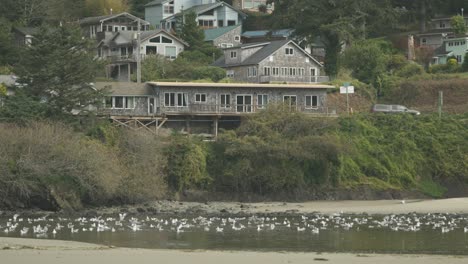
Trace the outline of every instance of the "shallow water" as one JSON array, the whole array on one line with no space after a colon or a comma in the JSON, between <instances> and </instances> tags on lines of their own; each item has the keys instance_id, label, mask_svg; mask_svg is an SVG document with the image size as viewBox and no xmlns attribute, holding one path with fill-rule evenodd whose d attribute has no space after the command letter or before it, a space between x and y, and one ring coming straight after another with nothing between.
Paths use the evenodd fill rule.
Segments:
<instances>
[{"instance_id":1,"label":"shallow water","mask_svg":"<svg viewBox=\"0 0 468 264\"><path fill-rule=\"evenodd\" d=\"M211 217L190 216L177 218L140 215L131 217L126 215L121 221L118 216L87 218L30 218L23 216L0 218L0 236L56 239L77 241L124 247L171 249L206 249L229 250L331 252L358 252L403 253L468 254L468 217L464 215L448 214L433 214L419 215L415 214L376 216L337 215L329 216L316 214L304 216L287 216L267 217L249 216L240 218L235 216Z\"/></svg>"}]
</instances>

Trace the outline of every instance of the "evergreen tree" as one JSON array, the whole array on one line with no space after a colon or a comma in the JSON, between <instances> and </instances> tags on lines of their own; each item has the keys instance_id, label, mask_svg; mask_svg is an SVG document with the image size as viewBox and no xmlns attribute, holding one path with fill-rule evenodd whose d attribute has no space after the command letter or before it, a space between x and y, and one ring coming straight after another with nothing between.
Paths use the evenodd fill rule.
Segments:
<instances>
[{"instance_id":1,"label":"evergreen tree","mask_svg":"<svg viewBox=\"0 0 468 264\"><path fill-rule=\"evenodd\" d=\"M202 46L204 43L204 32L198 25L196 20L197 16L195 12L183 12L177 17L176 27L176 31L180 38L189 44L189 50L192 50Z\"/></svg>"},{"instance_id":2,"label":"evergreen tree","mask_svg":"<svg viewBox=\"0 0 468 264\"><path fill-rule=\"evenodd\" d=\"M460 15L458 15L452 17L450 22L453 30L456 35L465 35L467 31L467 26L466 26L464 18Z\"/></svg>"},{"instance_id":3,"label":"evergreen tree","mask_svg":"<svg viewBox=\"0 0 468 264\"><path fill-rule=\"evenodd\" d=\"M16 69L21 84L25 93L37 101L46 102L48 116L57 117L71 114L73 110L84 110L88 105L100 102L101 93L92 88L92 82L94 82L97 64L94 60L94 54L90 41L82 38L81 30L76 26L67 24L60 27L42 27L33 41L33 45L25 50Z\"/></svg>"}]
</instances>

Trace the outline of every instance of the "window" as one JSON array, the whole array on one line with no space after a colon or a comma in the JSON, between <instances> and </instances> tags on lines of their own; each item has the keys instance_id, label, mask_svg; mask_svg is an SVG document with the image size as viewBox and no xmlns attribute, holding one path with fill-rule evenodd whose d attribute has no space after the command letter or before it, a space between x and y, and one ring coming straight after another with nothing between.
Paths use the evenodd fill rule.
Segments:
<instances>
[{"instance_id":1,"label":"window","mask_svg":"<svg viewBox=\"0 0 468 264\"><path fill-rule=\"evenodd\" d=\"M293 67L289 68L289 76L296 76L296 68L291 68Z\"/></svg>"},{"instance_id":2,"label":"window","mask_svg":"<svg viewBox=\"0 0 468 264\"><path fill-rule=\"evenodd\" d=\"M165 93L164 96L164 105L166 106L185 107L187 106L188 98L188 94L186 93Z\"/></svg>"},{"instance_id":3,"label":"window","mask_svg":"<svg viewBox=\"0 0 468 264\"><path fill-rule=\"evenodd\" d=\"M440 21L439 26L441 28L445 28L446 26L444 22L442 21Z\"/></svg>"},{"instance_id":4,"label":"window","mask_svg":"<svg viewBox=\"0 0 468 264\"><path fill-rule=\"evenodd\" d=\"M286 67L282 67L281 70L281 76L287 76L288 74L288 68Z\"/></svg>"},{"instance_id":5,"label":"window","mask_svg":"<svg viewBox=\"0 0 468 264\"><path fill-rule=\"evenodd\" d=\"M425 44L423 45L427 44L427 39L426 38L422 38L422 44Z\"/></svg>"},{"instance_id":6,"label":"window","mask_svg":"<svg viewBox=\"0 0 468 264\"><path fill-rule=\"evenodd\" d=\"M214 24L214 21L212 20L207 20L199 19L199 26L206 28L212 28Z\"/></svg>"},{"instance_id":7,"label":"window","mask_svg":"<svg viewBox=\"0 0 468 264\"><path fill-rule=\"evenodd\" d=\"M234 20L228 20L227 24L228 23L227 27L228 26L232 26L236 25L236 21Z\"/></svg>"},{"instance_id":8,"label":"window","mask_svg":"<svg viewBox=\"0 0 468 264\"><path fill-rule=\"evenodd\" d=\"M121 31L125 31L126 29L126 27L125 26L121 26Z\"/></svg>"},{"instance_id":9,"label":"window","mask_svg":"<svg viewBox=\"0 0 468 264\"><path fill-rule=\"evenodd\" d=\"M218 27L223 27L224 25L224 21L222 20L218 20Z\"/></svg>"},{"instance_id":10,"label":"window","mask_svg":"<svg viewBox=\"0 0 468 264\"><path fill-rule=\"evenodd\" d=\"M114 109L134 109L135 107L135 97L127 96L115 96L111 97L106 97L104 102L105 106L105 108Z\"/></svg>"},{"instance_id":11,"label":"window","mask_svg":"<svg viewBox=\"0 0 468 264\"><path fill-rule=\"evenodd\" d=\"M234 78L234 70L227 70L226 73L226 77L230 78Z\"/></svg>"},{"instance_id":12,"label":"window","mask_svg":"<svg viewBox=\"0 0 468 264\"><path fill-rule=\"evenodd\" d=\"M150 39L149 42L154 43L161 43L160 36L157 36L157 37Z\"/></svg>"},{"instance_id":13,"label":"window","mask_svg":"<svg viewBox=\"0 0 468 264\"><path fill-rule=\"evenodd\" d=\"M240 40L240 36L238 35L237 34L234 38L235 41L239 42Z\"/></svg>"},{"instance_id":14,"label":"window","mask_svg":"<svg viewBox=\"0 0 468 264\"><path fill-rule=\"evenodd\" d=\"M298 68L299 74L300 76L304 76L305 74L305 69L303 68Z\"/></svg>"},{"instance_id":15,"label":"window","mask_svg":"<svg viewBox=\"0 0 468 264\"><path fill-rule=\"evenodd\" d=\"M305 99L305 108L308 109L318 109L318 96L313 95L315 96L308 95Z\"/></svg>"},{"instance_id":16,"label":"window","mask_svg":"<svg viewBox=\"0 0 468 264\"><path fill-rule=\"evenodd\" d=\"M221 108L230 108L231 101L230 94L221 94L220 97L221 104Z\"/></svg>"},{"instance_id":17,"label":"window","mask_svg":"<svg viewBox=\"0 0 468 264\"><path fill-rule=\"evenodd\" d=\"M286 105L290 106L291 109L295 109L297 105L297 97L294 95L284 95L283 97L283 101Z\"/></svg>"},{"instance_id":18,"label":"window","mask_svg":"<svg viewBox=\"0 0 468 264\"><path fill-rule=\"evenodd\" d=\"M264 67L264 74L262 75L266 76L270 76L271 74L271 68L269 67Z\"/></svg>"},{"instance_id":19,"label":"window","mask_svg":"<svg viewBox=\"0 0 468 264\"><path fill-rule=\"evenodd\" d=\"M264 94L261 94L257 95L257 108L260 109L264 109L268 103L268 95Z\"/></svg>"},{"instance_id":20,"label":"window","mask_svg":"<svg viewBox=\"0 0 468 264\"><path fill-rule=\"evenodd\" d=\"M230 53L230 57L233 58L237 58L237 52L235 51L231 51Z\"/></svg>"},{"instance_id":21,"label":"window","mask_svg":"<svg viewBox=\"0 0 468 264\"><path fill-rule=\"evenodd\" d=\"M206 94L202 94L199 93L195 94L195 102L200 103L205 103L207 100Z\"/></svg>"},{"instance_id":22,"label":"window","mask_svg":"<svg viewBox=\"0 0 468 264\"><path fill-rule=\"evenodd\" d=\"M171 1L165 5L164 6L164 14L174 14L174 1Z\"/></svg>"},{"instance_id":23,"label":"window","mask_svg":"<svg viewBox=\"0 0 468 264\"><path fill-rule=\"evenodd\" d=\"M457 62L460 63L462 62L462 56L460 55L455 56L457 57Z\"/></svg>"},{"instance_id":24,"label":"window","mask_svg":"<svg viewBox=\"0 0 468 264\"><path fill-rule=\"evenodd\" d=\"M115 98L114 96L113 107L114 108L119 109L123 109L124 107L124 97L120 96L116 96Z\"/></svg>"},{"instance_id":25,"label":"window","mask_svg":"<svg viewBox=\"0 0 468 264\"><path fill-rule=\"evenodd\" d=\"M165 49L165 57L171 59L175 59L177 54L176 53L176 47L172 46L166 46Z\"/></svg>"},{"instance_id":26,"label":"window","mask_svg":"<svg viewBox=\"0 0 468 264\"><path fill-rule=\"evenodd\" d=\"M292 56L294 53L294 49L292 48L287 47L289 48L285 48L285 54L288 55Z\"/></svg>"},{"instance_id":27,"label":"window","mask_svg":"<svg viewBox=\"0 0 468 264\"><path fill-rule=\"evenodd\" d=\"M272 70L272 75L275 76L279 76L279 67L273 67Z\"/></svg>"},{"instance_id":28,"label":"window","mask_svg":"<svg viewBox=\"0 0 468 264\"><path fill-rule=\"evenodd\" d=\"M146 55L155 54L157 54L157 47L155 46L146 46Z\"/></svg>"},{"instance_id":29,"label":"window","mask_svg":"<svg viewBox=\"0 0 468 264\"><path fill-rule=\"evenodd\" d=\"M257 76L257 71L256 67L248 67L248 77L253 77Z\"/></svg>"}]
</instances>

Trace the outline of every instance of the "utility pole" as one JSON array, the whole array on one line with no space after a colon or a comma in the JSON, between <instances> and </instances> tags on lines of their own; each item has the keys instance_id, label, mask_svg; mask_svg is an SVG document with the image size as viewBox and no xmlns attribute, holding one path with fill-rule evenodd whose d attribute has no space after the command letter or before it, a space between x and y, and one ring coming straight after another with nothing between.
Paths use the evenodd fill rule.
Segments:
<instances>
[{"instance_id":1,"label":"utility pole","mask_svg":"<svg viewBox=\"0 0 468 264\"><path fill-rule=\"evenodd\" d=\"M137 83L140 84L141 82L141 44L141 40L140 31L141 23L139 18L138 17L138 21L137 38L137 52L136 56L137 66Z\"/></svg>"},{"instance_id":2,"label":"utility pole","mask_svg":"<svg viewBox=\"0 0 468 264\"><path fill-rule=\"evenodd\" d=\"M443 91L439 91L439 95L438 106L439 119L441 119L442 115L443 98Z\"/></svg>"}]
</instances>

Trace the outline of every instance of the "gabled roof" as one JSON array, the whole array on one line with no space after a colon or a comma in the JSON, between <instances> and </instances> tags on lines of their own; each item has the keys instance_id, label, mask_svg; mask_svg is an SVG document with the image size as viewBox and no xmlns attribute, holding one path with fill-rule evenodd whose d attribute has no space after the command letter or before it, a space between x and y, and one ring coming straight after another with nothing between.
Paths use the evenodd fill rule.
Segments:
<instances>
[{"instance_id":1,"label":"gabled roof","mask_svg":"<svg viewBox=\"0 0 468 264\"><path fill-rule=\"evenodd\" d=\"M126 45L133 44L134 40L134 36L135 32L127 31L119 31L121 32L116 32L111 36L113 37L103 39L98 45L99 46L103 45L110 46L111 46L113 40L114 41L119 36L123 38L126 42L122 43L122 45ZM180 42L181 43L186 46L189 46L186 42L182 40L170 33L162 29L158 29L160 30L142 31L140 36L141 42L146 41L146 40L155 36L162 33L175 40Z\"/></svg>"},{"instance_id":2,"label":"gabled roof","mask_svg":"<svg viewBox=\"0 0 468 264\"><path fill-rule=\"evenodd\" d=\"M185 13L194 12L198 15L218 7L223 6L227 6L235 11L243 17L247 17L247 14L246 14L230 5L225 2L220 1L216 1L215 3L196 5L184 10ZM170 20L178 16L182 15L182 13L180 12L165 18L162 20Z\"/></svg>"},{"instance_id":3,"label":"gabled roof","mask_svg":"<svg viewBox=\"0 0 468 264\"><path fill-rule=\"evenodd\" d=\"M253 47L258 46L265 46L253 54L249 57L244 60L243 62L234 64L225 64L225 57L223 56L212 64L212 66L225 67L230 67L250 65L254 65L259 63L268 57L282 47L290 43L297 47L300 50L307 56L319 65L323 65L315 59L315 58L305 51L292 40L279 40L277 41L273 41L265 43L256 43L246 44L239 46L231 48L226 49L244 49Z\"/></svg>"},{"instance_id":4,"label":"gabled roof","mask_svg":"<svg viewBox=\"0 0 468 264\"><path fill-rule=\"evenodd\" d=\"M152 1L145 5L145 7L153 6L157 5L161 5L170 1L172 0L155 0L153 1Z\"/></svg>"},{"instance_id":5,"label":"gabled roof","mask_svg":"<svg viewBox=\"0 0 468 264\"><path fill-rule=\"evenodd\" d=\"M125 16L130 18L136 21L136 20L140 20L140 23L144 25L149 25L150 23L142 19L130 14L126 12L122 12L122 13L110 15L101 16L91 17L84 18L79 21L80 25L97 24L105 21L111 19L121 16Z\"/></svg>"},{"instance_id":6,"label":"gabled roof","mask_svg":"<svg viewBox=\"0 0 468 264\"><path fill-rule=\"evenodd\" d=\"M26 35L30 35L32 36L38 33L39 32L39 28L27 27L13 27L13 30L15 30L20 33L26 36Z\"/></svg>"},{"instance_id":7,"label":"gabled roof","mask_svg":"<svg viewBox=\"0 0 468 264\"><path fill-rule=\"evenodd\" d=\"M209 29L204 29L205 37L204 41L212 41L221 36L239 27L241 27L241 25L235 25L233 26L221 27Z\"/></svg>"}]
</instances>

